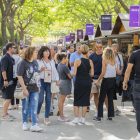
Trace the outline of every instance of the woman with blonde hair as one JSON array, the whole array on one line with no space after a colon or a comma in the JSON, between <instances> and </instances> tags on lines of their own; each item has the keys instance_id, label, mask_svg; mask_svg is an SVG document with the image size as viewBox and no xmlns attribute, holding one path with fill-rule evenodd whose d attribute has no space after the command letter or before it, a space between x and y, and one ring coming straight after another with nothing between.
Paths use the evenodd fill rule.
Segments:
<instances>
[{"instance_id":1,"label":"woman with blonde hair","mask_svg":"<svg viewBox=\"0 0 140 140\"><path fill-rule=\"evenodd\" d=\"M93 63L91 60L87 59L87 54L89 50L89 47L86 45L82 45L81 47L82 57L81 59L77 59L74 64L73 76L74 75L76 75L76 78L74 92L74 105L75 119L73 121L74 124L77 124L79 120L78 121L79 112L79 108L81 105L82 109L82 116L80 120L80 123L84 124L85 122L85 117L87 109L87 106L90 106L90 97L92 82L91 76L95 75L94 74Z\"/></svg>"},{"instance_id":2,"label":"woman with blonde hair","mask_svg":"<svg viewBox=\"0 0 140 140\"><path fill-rule=\"evenodd\" d=\"M21 60L17 67L17 71L18 79L20 84L23 89L24 95L27 96L25 99L22 99L22 108L23 126L23 130L26 131L28 130L28 108L30 103L31 105L31 115L32 125L30 129L30 131L35 132L33 131L38 132L44 130L38 126L37 123L37 111L39 96L40 88L38 84L40 83L35 81L39 81L39 79L37 80L35 76L34 77L34 73L39 73L39 70L37 60L36 62L38 52L35 47L28 47L25 51L23 55L23 60Z\"/></svg>"},{"instance_id":3,"label":"woman with blonde hair","mask_svg":"<svg viewBox=\"0 0 140 140\"><path fill-rule=\"evenodd\" d=\"M59 107L59 109L60 115L58 119L59 121L68 122L69 120L68 118L64 116L63 111L63 105L66 97L71 94L71 79L73 78L68 67L68 54L64 52L59 53L61 54L57 53L55 57L56 59L57 64L59 62L60 62L57 68L57 69L59 76L60 80L59 84L60 82L60 88L59 86L60 92Z\"/></svg>"},{"instance_id":4,"label":"woman with blonde hair","mask_svg":"<svg viewBox=\"0 0 140 140\"><path fill-rule=\"evenodd\" d=\"M100 122L101 122L101 117L103 117L103 104L106 96L107 94L108 100L108 116L107 120L110 121L112 121L112 117L114 117L114 112L113 97L115 90L116 73L118 74L120 73L119 70L117 63L115 60L115 56L113 50L110 48L105 48L104 52L103 53L102 68L102 72L100 76L95 84L97 85L100 81L103 78L101 86L99 99L98 108L98 117L94 119L93 120L93 121Z\"/></svg>"}]
</instances>

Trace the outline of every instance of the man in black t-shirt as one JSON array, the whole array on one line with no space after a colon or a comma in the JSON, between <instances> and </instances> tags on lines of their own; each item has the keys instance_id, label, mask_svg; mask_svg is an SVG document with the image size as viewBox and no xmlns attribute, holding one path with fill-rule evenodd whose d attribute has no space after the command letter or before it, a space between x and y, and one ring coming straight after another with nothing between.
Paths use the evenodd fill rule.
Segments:
<instances>
[{"instance_id":1,"label":"man in black t-shirt","mask_svg":"<svg viewBox=\"0 0 140 140\"><path fill-rule=\"evenodd\" d=\"M4 56L1 60L1 69L2 73L1 80L1 85L3 94L2 96L4 100L3 109L3 113L2 120L12 120L14 117L8 114L7 111L7 110L12 98L13 98L14 94L13 83L13 67L14 63L15 63L13 58L12 57L13 53L14 55L16 51L16 47L14 43L8 43L6 46L7 53Z\"/></svg>"},{"instance_id":2,"label":"man in black t-shirt","mask_svg":"<svg viewBox=\"0 0 140 140\"><path fill-rule=\"evenodd\" d=\"M95 85L95 83L99 77L102 71L102 56L103 52L102 41L100 41L100 40L96 42L96 52L90 55L89 58L90 59L92 60L94 67L94 76L92 77L93 81L91 91L90 100L93 96L94 94L94 102L97 110L95 115L93 116L96 117L97 117L98 113L98 109L99 97L99 90L101 85L101 81L98 85ZM108 106L107 101L108 100L105 100L106 106Z\"/></svg>"},{"instance_id":3,"label":"man in black t-shirt","mask_svg":"<svg viewBox=\"0 0 140 140\"><path fill-rule=\"evenodd\" d=\"M138 51L135 51L131 54L127 68L124 79L123 85L123 89L126 90L127 90L127 83L129 79L131 71L132 71L133 65L135 69L135 77L133 86L133 90L132 95L133 93L134 104L136 111L137 128L138 132L138 137L137 135L136 139L140 140L140 50L136 50Z\"/></svg>"}]
</instances>

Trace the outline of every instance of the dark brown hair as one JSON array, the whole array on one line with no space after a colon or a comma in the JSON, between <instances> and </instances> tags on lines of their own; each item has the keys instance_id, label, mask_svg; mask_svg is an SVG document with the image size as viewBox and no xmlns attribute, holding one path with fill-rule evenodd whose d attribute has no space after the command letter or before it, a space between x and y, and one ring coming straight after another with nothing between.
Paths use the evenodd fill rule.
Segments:
<instances>
[{"instance_id":1,"label":"dark brown hair","mask_svg":"<svg viewBox=\"0 0 140 140\"><path fill-rule=\"evenodd\" d=\"M55 56L55 60L57 63L62 61L64 57L65 58L69 55L67 53L63 52L59 53L58 52Z\"/></svg>"},{"instance_id":2,"label":"dark brown hair","mask_svg":"<svg viewBox=\"0 0 140 140\"><path fill-rule=\"evenodd\" d=\"M48 50L50 53L49 57L47 58L51 60L51 53L50 48L46 46L42 46L38 53L38 58L37 59L41 60L43 57L43 52Z\"/></svg>"}]
</instances>

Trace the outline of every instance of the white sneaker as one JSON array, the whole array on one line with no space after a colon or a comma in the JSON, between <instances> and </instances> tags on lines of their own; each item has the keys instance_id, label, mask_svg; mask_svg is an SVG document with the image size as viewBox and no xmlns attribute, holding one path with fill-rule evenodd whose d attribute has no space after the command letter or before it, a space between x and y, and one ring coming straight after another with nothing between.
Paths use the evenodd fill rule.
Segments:
<instances>
[{"instance_id":1,"label":"white sneaker","mask_svg":"<svg viewBox=\"0 0 140 140\"><path fill-rule=\"evenodd\" d=\"M43 130L43 128L40 128L37 124L33 126L31 126L30 131L33 132L39 132Z\"/></svg>"},{"instance_id":2,"label":"white sneaker","mask_svg":"<svg viewBox=\"0 0 140 140\"><path fill-rule=\"evenodd\" d=\"M22 129L25 131L28 131L28 124L29 123L25 122L24 121Z\"/></svg>"},{"instance_id":3,"label":"white sneaker","mask_svg":"<svg viewBox=\"0 0 140 140\"><path fill-rule=\"evenodd\" d=\"M74 124L78 124L78 118L76 118L71 122Z\"/></svg>"},{"instance_id":4,"label":"white sneaker","mask_svg":"<svg viewBox=\"0 0 140 140\"><path fill-rule=\"evenodd\" d=\"M140 140L140 134L139 132L136 138L136 140Z\"/></svg>"},{"instance_id":5,"label":"white sneaker","mask_svg":"<svg viewBox=\"0 0 140 140\"><path fill-rule=\"evenodd\" d=\"M95 117L99 116L98 115L98 111L97 110L94 116Z\"/></svg>"},{"instance_id":6,"label":"white sneaker","mask_svg":"<svg viewBox=\"0 0 140 140\"><path fill-rule=\"evenodd\" d=\"M85 118L82 118L78 121L82 124L85 124Z\"/></svg>"}]
</instances>

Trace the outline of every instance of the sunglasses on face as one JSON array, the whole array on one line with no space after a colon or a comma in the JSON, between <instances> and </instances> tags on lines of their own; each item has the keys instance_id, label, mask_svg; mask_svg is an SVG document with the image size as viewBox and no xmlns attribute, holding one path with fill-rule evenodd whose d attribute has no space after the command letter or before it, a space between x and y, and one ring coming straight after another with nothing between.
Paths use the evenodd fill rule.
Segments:
<instances>
[{"instance_id":1,"label":"sunglasses on face","mask_svg":"<svg viewBox=\"0 0 140 140\"><path fill-rule=\"evenodd\" d=\"M17 47L13 47L11 48L17 49Z\"/></svg>"},{"instance_id":2,"label":"sunglasses on face","mask_svg":"<svg viewBox=\"0 0 140 140\"><path fill-rule=\"evenodd\" d=\"M95 47L98 49L102 49L101 45L100 47Z\"/></svg>"}]
</instances>

